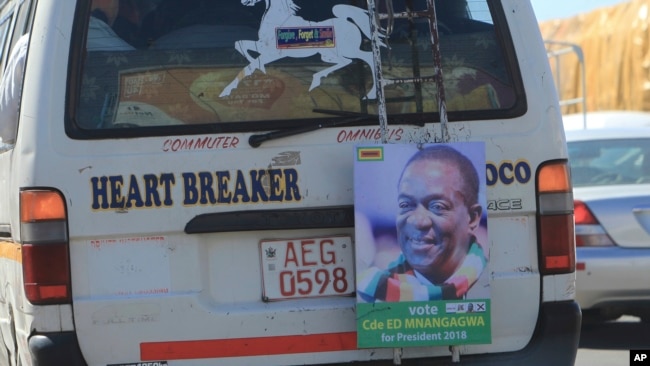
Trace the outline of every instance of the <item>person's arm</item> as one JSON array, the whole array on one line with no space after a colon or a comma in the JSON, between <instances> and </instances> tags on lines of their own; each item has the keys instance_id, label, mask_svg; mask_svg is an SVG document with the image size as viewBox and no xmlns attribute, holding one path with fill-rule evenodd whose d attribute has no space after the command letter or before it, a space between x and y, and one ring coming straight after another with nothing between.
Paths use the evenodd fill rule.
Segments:
<instances>
[{"instance_id":1,"label":"person's arm","mask_svg":"<svg viewBox=\"0 0 650 366\"><path fill-rule=\"evenodd\" d=\"M3 144L13 145L16 135L21 94L24 75L25 62L29 40L29 34L24 34L16 43L9 57L7 66L0 82L0 138Z\"/></svg>"},{"instance_id":2,"label":"person's arm","mask_svg":"<svg viewBox=\"0 0 650 366\"><path fill-rule=\"evenodd\" d=\"M87 51L132 51L136 49L131 45L119 37L108 24L93 16L91 16L88 30L87 45Z\"/></svg>"}]
</instances>

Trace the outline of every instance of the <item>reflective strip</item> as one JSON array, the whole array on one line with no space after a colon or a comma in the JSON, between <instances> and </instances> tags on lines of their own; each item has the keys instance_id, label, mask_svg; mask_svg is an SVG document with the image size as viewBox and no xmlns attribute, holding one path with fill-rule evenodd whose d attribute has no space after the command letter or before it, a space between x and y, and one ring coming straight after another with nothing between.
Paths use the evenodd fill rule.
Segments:
<instances>
[{"instance_id":1,"label":"reflective strip","mask_svg":"<svg viewBox=\"0 0 650 366\"><path fill-rule=\"evenodd\" d=\"M0 258L4 258L12 260L19 263L22 263L22 258L21 249L21 245L13 242L5 241L0 241Z\"/></svg>"},{"instance_id":2,"label":"reflective strip","mask_svg":"<svg viewBox=\"0 0 650 366\"><path fill-rule=\"evenodd\" d=\"M42 221L30 223L21 223L21 239L22 243L37 244L42 244L55 243L57 244L68 241L66 222L65 220L53 220L51 221Z\"/></svg>"},{"instance_id":3,"label":"reflective strip","mask_svg":"<svg viewBox=\"0 0 650 366\"><path fill-rule=\"evenodd\" d=\"M576 235L606 235L606 233L604 229L601 225L575 225L575 231Z\"/></svg>"},{"instance_id":4,"label":"reflective strip","mask_svg":"<svg viewBox=\"0 0 650 366\"><path fill-rule=\"evenodd\" d=\"M565 269L571 265L569 256L546 256L545 259L545 264L546 268L551 269Z\"/></svg>"},{"instance_id":5,"label":"reflective strip","mask_svg":"<svg viewBox=\"0 0 650 366\"><path fill-rule=\"evenodd\" d=\"M541 215L551 215L568 214L573 213L573 195L570 191L566 193L543 193L539 195L539 211Z\"/></svg>"},{"instance_id":6,"label":"reflective strip","mask_svg":"<svg viewBox=\"0 0 650 366\"><path fill-rule=\"evenodd\" d=\"M182 341L156 342L140 343L141 360L145 361L166 360L177 360L240 357L289 354L328 352L339 351L357 350L357 332L346 332L342 333L333 333L306 335L297 335L249 338Z\"/></svg>"}]
</instances>

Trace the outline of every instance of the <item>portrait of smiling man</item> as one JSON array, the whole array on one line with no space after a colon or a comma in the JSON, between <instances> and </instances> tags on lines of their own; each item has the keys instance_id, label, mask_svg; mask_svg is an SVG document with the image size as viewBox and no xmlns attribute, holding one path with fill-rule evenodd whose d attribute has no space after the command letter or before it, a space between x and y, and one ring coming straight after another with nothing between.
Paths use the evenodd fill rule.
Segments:
<instances>
[{"instance_id":1,"label":"portrait of smiling man","mask_svg":"<svg viewBox=\"0 0 650 366\"><path fill-rule=\"evenodd\" d=\"M383 301L387 302L410 301L451 300L489 297L488 279L483 276L488 260L485 249L477 238L484 212L479 200L480 179L475 166L469 158L450 145L436 144L419 150L407 161L398 179L396 207L395 238L399 251L399 256L383 269L373 265L358 274L357 283L358 300L365 302Z\"/></svg>"}]
</instances>

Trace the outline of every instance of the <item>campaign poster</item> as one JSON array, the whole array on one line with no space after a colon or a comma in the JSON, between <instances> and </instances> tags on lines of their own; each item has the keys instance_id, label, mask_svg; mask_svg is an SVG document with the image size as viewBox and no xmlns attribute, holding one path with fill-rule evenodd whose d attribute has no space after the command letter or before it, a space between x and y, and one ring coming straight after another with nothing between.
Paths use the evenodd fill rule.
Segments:
<instances>
[{"instance_id":1,"label":"campaign poster","mask_svg":"<svg viewBox=\"0 0 650 366\"><path fill-rule=\"evenodd\" d=\"M355 145L354 183L358 348L434 346L442 346L491 343L491 298L489 283L489 249L486 195L486 171L485 144L481 142L464 142L460 143Z\"/></svg>"}]
</instances>

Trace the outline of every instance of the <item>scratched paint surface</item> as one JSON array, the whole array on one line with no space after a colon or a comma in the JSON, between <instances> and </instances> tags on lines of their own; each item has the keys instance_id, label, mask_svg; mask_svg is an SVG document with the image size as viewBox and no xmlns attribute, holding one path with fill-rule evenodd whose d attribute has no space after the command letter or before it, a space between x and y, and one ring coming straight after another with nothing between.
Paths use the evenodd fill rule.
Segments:
<instances>
[{"instance_id":1,"label":"scratched paint surface","mask_svg":"<svg viewBox=\"0 0 650 366\"><path fill-rule=\"evenodd\" d=\"M92 296L110 295L115 296L144 295L155 295L168 293L170 288L170 270L167 239L162 236L154 236L150 237L136 237L109 239L93 240L88 241L89 248L88 253L90 290Z\"/></svg>"}]
</instances>

